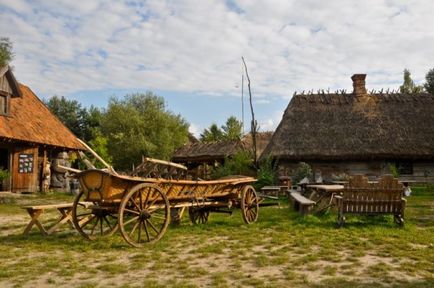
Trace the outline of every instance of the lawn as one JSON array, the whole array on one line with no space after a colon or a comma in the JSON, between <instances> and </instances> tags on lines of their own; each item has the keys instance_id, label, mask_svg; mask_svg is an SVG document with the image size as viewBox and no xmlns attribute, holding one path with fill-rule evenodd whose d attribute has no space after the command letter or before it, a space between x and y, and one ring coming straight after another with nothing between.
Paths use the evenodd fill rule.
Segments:
<instances>
[{"instance_id":1,"label":"lawn","mask_svg":"<svg viewBox=\"0 0 434 288\"><path fill-rule=\"evenodd\" d=\"M35 228L27 238L21 235L29 216L18 206L33 203L50 203L72 201L72 197L67 195L53 195L12 199L5 204L0 204L0 287L29 287L52 286L95 287L112 286L135 287L357 287L434 287L434 187L414 188L412 196L408 198L405 228L394 225L392 217L349 217L344 228L336 229L336 211L324 215L302 218L288 209L286 199L282 199L280 207L261 207L259 221L251 225L245 225L238 210L231 216L223 214L211 214L209 222L204 225L192 225L185 215L180 226L170 226L162 240L143 249L132 248L118 235L92 242L87 241L65 226L63 231L47 237L40 236ZM48 213L43 220L48 221L56 215Z\"/></svg>"}]
</instances>

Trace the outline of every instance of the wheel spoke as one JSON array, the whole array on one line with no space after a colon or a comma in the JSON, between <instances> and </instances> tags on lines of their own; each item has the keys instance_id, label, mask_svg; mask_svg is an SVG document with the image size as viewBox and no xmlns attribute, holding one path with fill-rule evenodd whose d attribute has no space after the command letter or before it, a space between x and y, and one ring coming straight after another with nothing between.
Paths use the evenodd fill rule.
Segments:
<instances>
[{"instance_id":1,"label":"wheel spoke","mask_svg":"<svg viewBox=\"0 0 434 288\"><path fill-rule=\"evenodd\" d=\"M92 236L94 232L97 225L99 221L99 217L97 217L96 221L91 230L90 236L91 234Z\"/></svg>"},{"instance_id":2,"label":"wheel spoke","mask_svg":"<svg viewBox=\"0 0 434 288\"><path fill-rule=\"evenodd\" d=\"M104 219L108 226L109 226L110 230L112 230L113 229L106 216L104 216Z\"/></svg>"},{"instance_id":3,"label":"wheel spoke","mask_svg":"<svg viewBox=\"0 0 434 288\"><path fill-rule=\"evenodd\" d=\"M141 233L142 221L140 218L139 220L138 224L139 222L138 237L138 243L140 243L141 239Z\"/></svg>"},{"instance_id":4,"label":"wheel spoke","mask_svg":"<svg viewBox=\"0 0 434 288\"><path fill-rule=\"evenodd\" d=\"M136 223L133 227L133 228L129 234L129 235L131 238L133 234L137 228L140 222L141 221L137 222Z\"/></svg>"},{"instance_id":5,"label":"wheel spoke","mask_svg":"<svg viewBox=\"0 0 434 288\"><path fill-rule=\"evenodd\" d=\"M150 242L150 238L147 226L147 221L144 221L144 226L146 234L148 241L149 242Z\"/></svg>"},{"instance_id":6,"label":"wheel spoke","mask_svg":"<svg viewBox=\"0 0 434 288\"><path fill-rule=\"evenodd\" d=\"M151 215L151 218L154 218L164 220L167 218L165 217L153 215Z\"/></svg>"},{"instance_id":7,"label":"wheel spoke","mask_svg":"<svg viewBox=\"0 0 434 288\"><path fill-rule=\"evenodd\" d=\"M137 209L139 211L141 211L141 209L137 204L134 198L135 197L131 197L131 199L130 199L133 204Z\"/></svg>"},{"instance_id":8,"label":"wheel spoke","mask_svg":"<svg viewBox=\"0 0 434 288\"><path fill-rule=\"evenodd\" d=\"M157 234L158 236L159 232L153 224L149 219L146 219L146 220L151 227Z\"/></svg>"},{"instance_id":9,"label":"wheel spoke","mask_svg":"<svg viewBox=\"0 0 434 288\"><path fill-rule=\"evenodd\" d=\"M79 221L79 225L80 223L80 222L87 218L87 221L82 225L79 227L83 228L88 224L94 219L95 219L96 216L94 215L91 216L93 217L86 217L83 219Z\"/></svg>"},{"instance_id":10,"label":"wheel spoke","mask_svg":"<svg viewBox=\"0 0 434 288\"><path fill-rule=\"evenodd\" d=\"M140 215L140 213L136 211L129 209L124 209L125 211L130 213L133 214Z\"/></svg>"},{"instance_id":11,"label":"wheel spoke","mask_svg":"<svg viewBox=\"0 0 434 288\"><path fill-rule=\"evenodd\" d=\"M142 193L141 189L138 193L139 193L139 202L140 200L139 204L141 211L143 208Z\"/></svg>"},{"instance_id":12,"label":"wheel spoke","mask_svg":"<svg viewBox=\"0 0 434 288\"><path fill-rule=\"evenodd\" d=\"M140 216L135 216L137 217L134 217L127 221L123 223L124 225L125 226L126 226L132 222L137 220L139 217Z\"/></svg>"}]
</instances>

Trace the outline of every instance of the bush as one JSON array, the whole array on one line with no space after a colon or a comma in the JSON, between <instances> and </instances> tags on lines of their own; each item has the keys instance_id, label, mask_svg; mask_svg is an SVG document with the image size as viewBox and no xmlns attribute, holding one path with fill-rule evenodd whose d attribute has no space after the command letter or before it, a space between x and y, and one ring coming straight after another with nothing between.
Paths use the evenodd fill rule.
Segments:
<instances>
[{"instance_id":1,"label":"bush","mask_svg":"<svg viewBox=\"0 0 434 288\"><path fill-rule=\"evenodd\" d=\"M253 171L252 168L253 161L251 153L247 151L242 150L234 154L233 158L226 158L224 164L214 169L212 173L212 178L216 179L231 175L251 175Z\"/></svg>"},{"instance_id":2,"label":"bush","mask_svg":"<svg viewBox=\"0 0 434 288\"><path fill-rule=\"evenodd\" d=\"M272 159L271 157L267 157L267 159L260 165L257 176L257 181L255 184L255 189L259 189L265 186L272 185L275 183L276 177L276 171L275 167L273 167L272 163Z\"/></svg>"},{"instance_id":3,"label":"bush","mask_svg":"<svg viewBox=\"0 0 434 288\"><path fill-rule=\"evenodd\" d=\"M10 172L6 169L1 169L0 167L0 183L2 183L4 179L8 178L10 176Z\"/></svg>"},{"instance_id":4,"label":"bush","mask_svg":"<svg viewBox=\"0 0 434 288\"><path fill-rule=\"evenodd\" d=\"M399 176L399 171L396 165L392 164L389 164L389 168L390 172L394 178L398 178Z\"/></svg>"},{"instance_id":5,"label":"bush","mask_svg":"<svg viewBox=\"0 0 434 288\"><path fill-rule=\"evenodd\" d=\"M294 184L295 184L299 183L302 179L306 177L308 178L312 177L312 170L309 164L308 164L304 162L300 162L298 165L298 166L294 172L292 179Z\"/></svg>"}]
</instances>

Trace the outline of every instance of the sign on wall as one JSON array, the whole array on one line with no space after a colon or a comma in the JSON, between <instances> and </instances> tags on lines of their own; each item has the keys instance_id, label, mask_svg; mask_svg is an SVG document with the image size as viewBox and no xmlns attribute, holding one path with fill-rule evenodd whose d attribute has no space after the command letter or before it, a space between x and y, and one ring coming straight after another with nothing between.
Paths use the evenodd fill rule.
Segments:
<instances>
[{"instance_id":1,"label":"sign on wall","mask_svg":"<svg viewBox=\"0 0 434 288\"><path fill-rule=\"evenodd\" d=\"M33 154L19 154L19 166L18 164L19 173L33 173Z\"/></svg>"}]
</instances>

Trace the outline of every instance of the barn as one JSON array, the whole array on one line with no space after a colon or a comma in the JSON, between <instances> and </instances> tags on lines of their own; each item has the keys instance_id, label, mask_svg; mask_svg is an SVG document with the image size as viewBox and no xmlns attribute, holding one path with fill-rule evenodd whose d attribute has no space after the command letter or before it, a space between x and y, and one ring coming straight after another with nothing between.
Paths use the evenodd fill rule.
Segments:
<instances>
[{"instance_id":1,"label":"barn","mask_svg":"<svg viewBox=\"0 0 434 288\"><path fill-rule=\"evenodd\" d=\"M291 174L299 162L305 162L311 165L314 172L321 173L322 179L329 179L340 174L363 174L374 178L391 172L391 167L395 167L402 178L417 181L432 181L434 170L434 95L426 93L404 94L392 91L368 92L365 85L366 74L357 74L350 77L353 81L353 93L347 93L343 90L332 93L326 92L295 94L291 100L269 144L262 155L262 159L268 155L278 162L279 174Z\"/></svg>"},{"instance_id":2,"label":"barn","mask_svg":"<svg viewBox=\"0 0 434 288\"><path fill-rule=\"evenodd\" d=\"M0 169L9 171L9 177L3 179L0 190L9 190L13 192L33 192L41 190L45 164L50 162L62 152L86 150L77 140L73 133L60 122L34 93L30 88L17 82L10 67L5 66L0 68Z\"/></svg>"}]
</instances>

